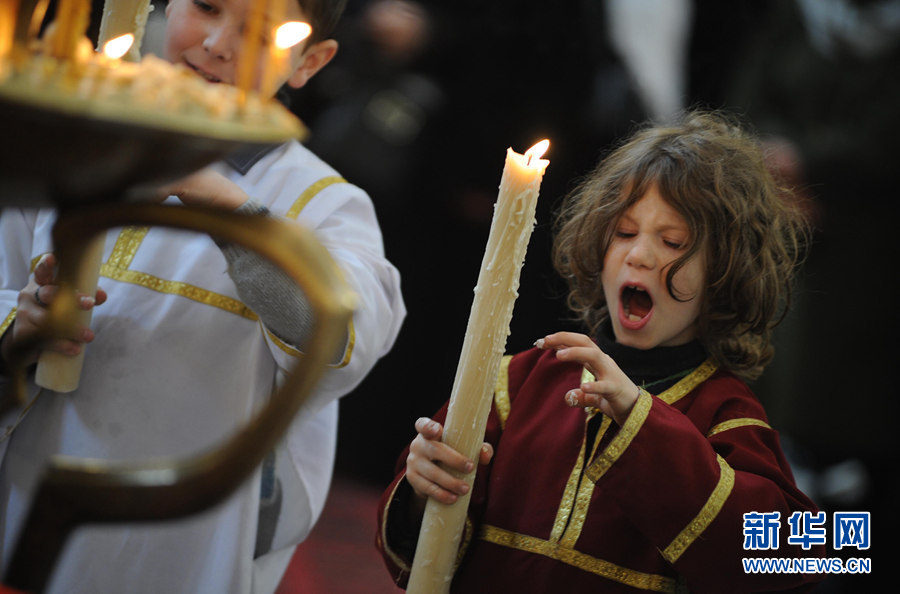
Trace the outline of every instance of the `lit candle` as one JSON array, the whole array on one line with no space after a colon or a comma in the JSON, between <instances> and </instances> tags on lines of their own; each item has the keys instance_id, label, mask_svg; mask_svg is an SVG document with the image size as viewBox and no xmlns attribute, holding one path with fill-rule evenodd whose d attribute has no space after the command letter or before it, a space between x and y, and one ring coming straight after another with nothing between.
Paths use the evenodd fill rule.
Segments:
<instances>
[{"instance_id":1,"label":"lit candle","mask_svg":"<svg viewBox=\"0 0 900 594\"><path fill-rule=\"evenodd\" d=\"M0 77L3 76L7 58L11 54L14 40L19 3L15 1L0 3Z\"/></svg>"},{"instance_id":2,"label":"lit candle","mask_svg":"<svg viewBox=\"0 0 900 594\"><path fill-rule=\"evenodd\" d=\"M70 60L74 58L79 43L86 33L89 23L91 5L89 0L60 0L57 9L53 27L53 35L50 50L52 56L61 60Z\"/></svg>"},{"instance_id":3,"label":"lit candle","mask_svg":"<svg viewBox=\"0 0 900 594\"><path fill-rule=\"evenodd\" d=\"M248 92L253 89L256 77L256 69L262 50L262 33L269 0L257 0L248 6L248 14L245 24L236 76L236 85L240 92L240 99L242 104Z\"/></svg>"},{"instance_id":4,"label":"lit candle","mask_svg":"<svg viewBox=\"0 0 900 594\"><path fill-rule=\"evenodd\" d=\"M273 97L278 90L279 81L288 74L291 66L291 49L310 36L312 29L308 23L296 21L292 21L280 25L275 31L268 61L266 65L260 93L263 98Z\"/></svg>"},{"instance_id":5,"label":"lit candle","mask_svg":"<svg viewBox=\"0 0 900 594\"><path fill-rule=\"evenodd\" d=\"M79 87L79 92L87 98L103 98L106 89L105 85L109 80L112 74L117 70L121 63L121 58L127 54L133 45L135 37L131 32L108 41L102 45L102 52L98 55L92 56L85 69Z\"/></svg>"},{"instance_id":6,"label":"lit candle","mask_svg":"<svg viewBox=\"0 0 900 594\"><path fill-rule=\"evenodd\" d=\"M149 0L106 0L101 18L98 39L98 47L102 48L111 40L126 34L133 34L133 41L129 48L120 57L126 60L135 62L140 60L140 51L146 26L152 7Z\"/></svg>"},{"instance_id":7,"label":"lit candle","mask_svg":"<svg viewBox=\"0 0 900 594\"><path fill-rule=\"evenodd\" d=\"M443 432L443 441L470 459L477 462L501 360L504 352L527 245L534 225L534 216L541 180L549 161L540 158L550 144L545 139L521 155L508 150L486 249L476 287ZM448 592L469 503L471 490L450 506L428 498L407 591L411 594ZM475 471L466 475L454 474L472 484Z\"/></svg>"}]
</instances>

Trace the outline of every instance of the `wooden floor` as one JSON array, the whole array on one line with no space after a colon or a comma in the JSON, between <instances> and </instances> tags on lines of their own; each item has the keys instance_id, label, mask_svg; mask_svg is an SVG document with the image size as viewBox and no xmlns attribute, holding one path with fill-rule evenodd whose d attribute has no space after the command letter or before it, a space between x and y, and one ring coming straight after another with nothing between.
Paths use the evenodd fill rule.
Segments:
<instances>
[{"instance_id":1,"label":"wooden floor","mask_svg":"<svg viewBox=\"0 0 900 594\"><path fill-rule=\"evenodd\" d=\"M276 594L395 594L403 591L394 584L374 546L377 502L381 492L378 488L347 478L337 476L334 481L322 516L308 539L299 546Z\"/></svg>"}]
</instances>

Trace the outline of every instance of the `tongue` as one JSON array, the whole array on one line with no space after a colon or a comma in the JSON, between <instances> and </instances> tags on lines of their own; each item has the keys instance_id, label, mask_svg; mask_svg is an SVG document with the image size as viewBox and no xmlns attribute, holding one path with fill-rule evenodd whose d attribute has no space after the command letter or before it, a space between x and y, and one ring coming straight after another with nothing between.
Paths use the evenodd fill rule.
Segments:
<instances>
[{"instance_id":1,"label":"tongue","mask_svg":"<svg viewBox=\"0 0 900 594\"><path fill-rule=\"evenodd\" d=\"M630 298L629 307L629 314L638 316L638 318L642 318L649 314L649 313L652 308L652 301L647 293L640 291L635 291Z\"/></svg>"}]
</instances>

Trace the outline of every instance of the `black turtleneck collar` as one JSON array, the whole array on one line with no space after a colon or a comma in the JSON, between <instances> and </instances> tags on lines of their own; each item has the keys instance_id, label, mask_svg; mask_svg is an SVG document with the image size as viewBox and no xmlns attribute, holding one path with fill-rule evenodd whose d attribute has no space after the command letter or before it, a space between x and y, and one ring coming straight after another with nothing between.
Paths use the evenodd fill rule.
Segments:
<instances>
[{"instance_id":1,"label":"black turtleneck collar","mask_svg":"<svg viewBox=\"0 0 900 594\"><path fill-rule=\"evenodd\" d=\"M598 346L613 359L631 380L653 394L659 394L673 385L706 360L708 355L702 345L697 340L687 344L673 347L657 347L646 350L638 349L620 344L615 341L611 324L608 320L601 327L596 338Z\"/></svg>"}]
</instances>

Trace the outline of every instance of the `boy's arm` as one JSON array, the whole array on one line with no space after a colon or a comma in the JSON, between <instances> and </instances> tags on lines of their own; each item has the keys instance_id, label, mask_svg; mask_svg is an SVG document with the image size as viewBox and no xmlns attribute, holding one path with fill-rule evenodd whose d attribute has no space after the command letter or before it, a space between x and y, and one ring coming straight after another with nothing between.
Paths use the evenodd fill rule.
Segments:
<instances>
[{"instance_id":1,"label":"boy's arm","mask_svg":"<svg viewBox=\"0 0 900 594\"><path fill-rule=\"evenodd\" d=\"M298 347L303 346L314 322L309 303L303 291L286 273L255 251L227 242L216 242L229 264L229 274L235 283L239 296L261 319L264 325L286 343ZM250 199L234 211L241 214L272 216L267 208L254 199ZM332 363L338 363L342 354L342 349L332 358ZM346 343L346 335L341 346Z\"/></svg>"}]
</instances>

